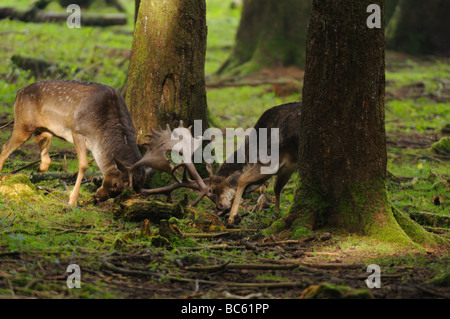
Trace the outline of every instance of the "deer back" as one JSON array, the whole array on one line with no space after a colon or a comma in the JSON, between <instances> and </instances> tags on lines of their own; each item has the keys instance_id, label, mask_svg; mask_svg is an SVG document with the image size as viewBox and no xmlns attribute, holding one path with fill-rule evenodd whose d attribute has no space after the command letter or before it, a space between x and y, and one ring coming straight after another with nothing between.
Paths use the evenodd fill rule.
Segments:
<instances>
[{"instance_id":1,"label":"deer back","mask_svg":"<svg viewBox=\"0 0 450 319\"><path fill-rule=\"evenodd\" d=\"M34 83L24 88L18 92L15 107L15 123L26 126L31 130L47 131L56 136L73 143L73 133L82 134L86 139L86 145L92 152L95 159L106 179L109 174L116 174L123 173L124 179L128 179L128 172L122 172L130 167L142 157L136 145L134 126L125 102L118 91L111 87L99 83L63 80L47 80ZM141 170L136 172L134 183L143 183L145 172Z\"/></svg>"}]
</instances>

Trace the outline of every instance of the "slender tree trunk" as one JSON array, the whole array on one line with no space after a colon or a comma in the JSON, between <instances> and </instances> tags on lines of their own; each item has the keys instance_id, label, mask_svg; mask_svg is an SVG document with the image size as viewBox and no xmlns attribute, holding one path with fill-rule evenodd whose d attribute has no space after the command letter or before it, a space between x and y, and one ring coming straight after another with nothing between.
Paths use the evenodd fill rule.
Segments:
<instances>
[{"instance_id":1,"label":"slender tree trunk","mask_svg":"<svg viewBox=\"0 0 450 319\"><path fill-rule=\"evenodd\" d=\"M218 73L239 73L244 74L252 72L265 67L282 66L296 66L303 67L305 58L306 33L311 7L311 0L285 0L281 1L275 0L245 0L244 3L240 25L237 32L235 47L230 57L219 70Z\"/></svg>"},{"instance_id":2,"label":"slender tree trunk","mask_svg":"<svg viewBox=\"0 0 450 319\"><path fill-rule=\"evenodd\" d=\"M364 235L374 235L381 239L407 242L411 242L395 219L388 200L385 184L387 159L386 150L384 114L385 71L384 52L384 0L348 0L332 1L314 0L307 41L307 53L303 95L303 104L300 120L300 183L297 189L296 200L289 213L283 220L285 228L290 227L297 235L310 229L330 227ZM367 8L371 4L377 4L381 7L382 27L378 29L369 29L366 23L368 17Z\"/></svg>"},{"instance_id":3,"label":"slender tree trunk","mask_svg":"<svg viewBox=\"0 0 450 319\"><path fill-rule=\"evenodd\" d=\"M449 19L450 7L450 1L446 0L429 0L425 1L419 0L400 0L398 8L393 15L387 30L387 45L388 49L396 50L413 54L427 54L450 55Z\"/></svg>"},{"instance_id":4,"label":"slender tree trunk","mask_svg":"<svg viewBox=\"0 0 450 319\"><path fill-rule=\"evenodd\" d=\"M391 19L394 14L399 3L399 0L385 0L385 12L386 26L390 24L389 23Z\"/></svg>"},{"instance_id":5,"label":"slender tree trunk","mask_svg":"<svg viewBox=\"0 0 450 319\"><path fill-rule=\"evenodd\" d=\"M204 0L141 0L138 17L135 27L134 38L127 84L126 101L131 113L137 132L137 142L142 144L151 127L163 126L167 123L173 127L178 125L179 121L183 120L186 125L192 125L194 120L203 120L203 129L207 128L205 79L204 71L206 48L206 6Z\"/></svg>"}]
</instances>

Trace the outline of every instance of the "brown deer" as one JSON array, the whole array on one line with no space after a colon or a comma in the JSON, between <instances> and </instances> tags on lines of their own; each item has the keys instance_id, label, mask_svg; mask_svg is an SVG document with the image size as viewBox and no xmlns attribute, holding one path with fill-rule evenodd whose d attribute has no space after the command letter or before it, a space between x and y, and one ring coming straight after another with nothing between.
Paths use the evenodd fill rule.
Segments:
<instances>
[{"instance_id":1,"label":"brown deer","mask_svg":"<svg viewBox=\"0 0 450 319\"><path fill-rule=\"evenodd\" d=\"M135 139L135 129L125 102L117 90L99 83L64 80L47 80L34 83L18 91L14 107L14 128L11 138L3 147L0 157L0 172L10 154L25 142L34 134L41 151L41 163L38 171L44 172L48 170L51 160L48 152L52 136L58 137L74 144L79 163L78 174L74 188L69 197L69 205L76 206L79 195L79 191L84 174L88 167L87 150L91 150L95 160L104 176L102 185L96 192L95 201L103 201L117 196L124 190L129 187L129 168L141 158ZM145 179L146 171L142 168L133 171L133 188L139 190Z\"/></svg>"},{"instance_id":2,"label":"brown deer","mask_svg":"<svg viewBox=\"0 0 450 319\"><path fill-rule=\"evenodd\" d=\"M279 161L278 170L272 174L262 174L261 168L269 165L259 162L252 164L248 163L249 145L249 141L247 138L245 144L245 149L246 163L237 163L237 151L220 166L216 173L210 169L208 197L214 201L218 210L223 213L229 210L229 216L228 223L234 224L238 215L240 202L243 195L254 191L259 188L274 175L276 176L274 187L275 199L275 208L278 213L280 206L280 196L282 190L289 180L291 176L299 167L298 157L299 139L299 119L301 108L301 103L297 102L273 107L264 112L255 125L254 128L258 133L260 128L279 128L279 140L277 144L279 153ZM267 142L270 154L270 147L271 143ZM270 140L270 135L269 133L266 140Z\"/></svg>"},{"instance_id":3,"label":"brown deer","mask_svg":"<svg viewBox=\"0 0 450 319\"><path fill-rule=\"evenodd\" d=\"M275 209L279 210L281 192L295 170L299 168L298 155L299 141L298 132L299 118L301 110L301 103L299 102L274 107L264 112L254 127L256 133L261 128L279 128L279 140L277 144L279 153L279 161L278 170L272 173L262 174L261 168L270 166L259 161L259 154L257 163L249 163L248 156L250 147L248 137L245 143L245 162L237 163L238 150L224 162L215 173L211 165L207 165L210 175L208 179L201 179L199 175L191 161L173 166L166 157L166 153L178 142L171 139L171 131L169 127L163 130L152 132L146 153L141 160L132 167L131 171L145 165L172 174L176 181L173 185L155 189L143 189L139 191L144 194L169 194L174 190L181 187L189 188L200 192L199 196L192 205L196 205L204 195L214 201L220 212L230 211L228 222L232 224L236 222L241 198L245 194L256 190L275 174L277 176L274 187L275 197ZM185 166L182 182L176 178L174 173L181 166ZM270 133L267 137L268 153L272 152L270 148ZM191 154L187 154L188 158L192 159L193 149ZM194 180L187 178L187 171Z\"/></svg>"}]
</instances>

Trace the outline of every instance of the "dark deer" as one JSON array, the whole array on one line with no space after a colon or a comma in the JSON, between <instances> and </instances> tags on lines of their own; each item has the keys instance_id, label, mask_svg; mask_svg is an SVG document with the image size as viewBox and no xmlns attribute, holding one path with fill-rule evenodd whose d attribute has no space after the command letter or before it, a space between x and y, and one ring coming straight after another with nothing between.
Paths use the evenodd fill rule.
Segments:
<instances>
[{"instance_id":1,"label":"dark deer","mask_svg":"<svg viewBox=\"0 0 450 319\"><path fill-rule=\"evenodd\" d=\"M74 144L79 163L79 170L74 188L69 197L69 205L76 206L83 177L88 166L87 150L91 151L95 160L104 176L102 186L96 191L95 201L103 201L117 196L124 190L129 187L129 168L141 158L135 139L135 129L125 102L117 90L105 85L91 82L47 80L34 83L18 91L14 107L14 129L10 140L4 145L0 158L0 172L10 154L24 143L34 134L41 151L41 163L38 171L44 172L48 170L51 161L48 152L52 136L56 136ZM145 179L146 171L142 168L134 171L133 178L133 189L139 190Z\"/></svg>"},{"instance_id":2,"label":"dark deer","mask_svg":"<svg viewBox=\"0 0 450 319\"><path fill-rule=\"evenodd\" d=\"M272 174L265 174L261 173L261 168L269 165L258 162L253 164L248 162L249 146L249 141L247 138L245 144L245 149L246 163L237 163L237 151L220 166L216 173L210 169L208 197L214 201L218 210L223 213L229 210L229 217L228 222L231 224L235 223L239 210L240 201L243 195L254 191L259 188L274 175L276 176L274 187L275 199L275 208L278 213L280 206L280 196L282 190L289 180L291 176L299 167L298 155L299 141L299 119L301 107L301 103L297 102L273 107L264 112L255 125L254 128L258 133L260 128L279 128L279 139L278 143L279 153L279 163L278 170ZM270 141L270 133L268 129L267 140ZM268 142L269 152L271 143Z\"/></svg>"},{"instance_id":3,"label":"dark deer","mask_svg":"<svg viewBox=\"0 0 450 319\"><path fill-rule=\"evenodd\" d=\"M237 162L237 151L221 165L217 172L212 171L212 165L207 165L210 175L209 179L201 179L193 164L189 163L182 163L174 167L166 157L166 153L178 142L170 139L172 132L168 126L165 130L158 130L150 135L150 141L147 145L148 149L142 160L135 164L131 170L146 166L164 171L174 176L175 184L156 189L144 189L139 192L146 194L169 194L174 190L181 187L189 188L200 192L199 196L192 205L196 205L204 195L214 201L219 211L223 212L230 211L228 222L231 224L235 223L239 208L241 198L245 194L256 190L274 175L277 177L274 185L275 199L275 209L279 210L281 192L295 170L299 168L298 155L299 141L298 132L299 119L301 107L301 103L291 103L274 107L264 112L254 127L257 133L262 128L279 128L279 139L278 143L279 153L278 171L268 174L261 173L261 168L270 164L262 164L259 160L255 163L249 163L249 139L247 138L245 144L245 160L242 164ZM181 166L185 166L182 180L180 182L173 173ZM267 144L270 149L270 130L267 130ZM188 154L188 158L192 159L193 147L192 153ZM186 172L195 179L189 179ZM268 153L272 153L269 148Z\"/></svg>"}]
</instances>

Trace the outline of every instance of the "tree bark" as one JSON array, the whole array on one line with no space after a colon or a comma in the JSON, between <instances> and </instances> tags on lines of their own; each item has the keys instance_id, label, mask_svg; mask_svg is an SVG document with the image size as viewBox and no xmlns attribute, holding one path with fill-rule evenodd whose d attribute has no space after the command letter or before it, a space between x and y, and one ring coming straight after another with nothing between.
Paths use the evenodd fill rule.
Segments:
<instances>
[{"instance_id":1,"label":"tree bark","mask_svg":"<svg viewBox=\"0 0 450 319\"><path fill-rule=\"evenodd\" d=\"M237 32L235 46L230 57L218 71L219 74L226 73L239 73L244 74L252 72L265 67L282 66L293 66L304 67L305 55L306 33L311 7L311 0L286 0L282 1L274 0L245 0L244 3L240 25Z\"/></svg>"},{"instance_id":2,"label":"tree bark","mask_svg":"<svg viewBox=\"0 0 450 319\"><path fill-rule=\"evenodd\" d=\"M400 0L399 5L392 18L388 26L387 35L387 48L413 54L433 54L450 56L450 43L448 31L448 24L450 8L450 1L446 0L430 0L426 1L416 0Z\"/></svg>"},{"instance_id":3,"label":"tree bark","mask_svg":"<svg viewBox=\"0 0 450 319\"><path fill-rule=\"evenodd\" d=\"M136 128L138 144L142 144L151 127L163 126L167 123L173 127L178 126L179 121L183 120L186 125L192 125L194 120L202 120L203 129L207 128L205 76L204 72L206 48L206 6L204 0L169 0L165 1L155 0L142 0L139 7L138 19L136 23L127 85L126 98Z\"/></svg>"},{"instance_id":4,"label":"tree bark","mask_svg":"<svg viewBox=\"0 0 450 319\"><path fill-rule=\"evenodd\" d=\"M395 219L390 206L385 185L387 160L386 149L384 102L385 92L384 0L350 0L332 1L314 0L311 20L308 31L306 64L303 93L303 105L299 122L300 138L300 181L290 213L283 219L284 226L297 234L313 229L329 227L363 235L375 236L383 240L405 242L411 242ZM377 4L381 7L382 27L371 29L365 24L369 15L366 11L369 4Z\"/></svg>"}]
</instances>

